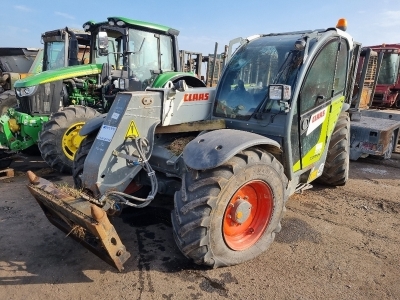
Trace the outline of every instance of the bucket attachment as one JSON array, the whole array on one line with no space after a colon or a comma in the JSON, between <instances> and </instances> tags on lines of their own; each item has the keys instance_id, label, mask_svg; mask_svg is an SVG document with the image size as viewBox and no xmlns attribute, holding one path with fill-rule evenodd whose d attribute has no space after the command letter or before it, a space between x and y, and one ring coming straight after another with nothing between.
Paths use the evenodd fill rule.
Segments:
<instances>
[{"instance_id":1,"label":"bucket attachment","mask_svg":"<svg viewBox=\"0 0 400 300\"><path fill-rule=\"evenodd\" d=\"M124 270L123 265L130 256L130 254L122 243L114 227L110 222L105 211L98 206L90 202L90 197L76 190L68 191L56 186L48 180L39 177L29 170L27 173L30 183L28 189L37 201L50 222L71 237L80 243L103 260L116 268L120 271Z\"/></svg>"}]
</instances>

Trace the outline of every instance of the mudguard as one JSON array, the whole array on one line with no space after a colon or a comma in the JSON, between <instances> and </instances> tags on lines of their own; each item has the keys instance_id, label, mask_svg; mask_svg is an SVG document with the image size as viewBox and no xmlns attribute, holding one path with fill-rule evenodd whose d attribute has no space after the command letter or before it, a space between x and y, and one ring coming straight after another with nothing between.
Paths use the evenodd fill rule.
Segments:
<instances>
[{"instance_id":1,"label":"mudguard","mask_svg":"<svg viewBox=\"0 0 400 300\"><path fill-rule=\"evenodd\" d=\"M95 117L95 118L88 120L84 125L79 132L79 135L84 136L85 136L93 132L98 131L101 127L107 115L107 113L106 113Z\"/></svg>"},{"instance_id":2,"label":"mudguard","mask_svg":"<svg viewBox=\"0 0 400 300\"><path fill-rule=\"evenodd\" d=\"M188 143L183 152L183 159L187 166L196 170L202 170L211 169L219 166L231 158L237 153L247 148L258 145L269 145L274 152L281 151L279 143L271 139L254 133L230 129L222 129L208 132L197 137L189 143Z\"/></svg>"}]
</instances>

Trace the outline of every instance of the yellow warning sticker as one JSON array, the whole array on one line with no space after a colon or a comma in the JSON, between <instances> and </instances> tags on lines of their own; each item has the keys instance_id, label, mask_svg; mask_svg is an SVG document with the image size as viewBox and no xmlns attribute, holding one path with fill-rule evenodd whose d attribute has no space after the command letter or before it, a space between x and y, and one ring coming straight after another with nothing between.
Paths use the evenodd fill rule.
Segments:
<instances>
[{"instance_id":1,"label":"yellow warning sticker","mask_svg":"<svg viewBox=\"0 0 400 300\"><path fill-rule=\"evenodd\" d=\"M125 138L135 138L139 137L139 133L135 123L134 121L131 121L128 129L126 133Z\"/></svg>"}]
</instances>

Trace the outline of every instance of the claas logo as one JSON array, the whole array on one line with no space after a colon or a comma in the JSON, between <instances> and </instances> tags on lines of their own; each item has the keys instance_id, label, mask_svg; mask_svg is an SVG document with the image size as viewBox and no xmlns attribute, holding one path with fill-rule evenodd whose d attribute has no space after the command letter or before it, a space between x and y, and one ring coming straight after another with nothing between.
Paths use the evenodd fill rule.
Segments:
<instances>
[{"instance_id":1,"label":"claas logo","mask_svg":"<svg viewBox=\"0 0 400 300\"><path fill-rule=\"evenodd\" d=\"M313 123L325 116L325 110L321 111L312 116L312 120L310 121Z\"/></svg>"},{"instance_id":2,"label":"claas logo","mask_svg":"<svg viewBox=\"0 0 400 300\"><path fill-rule=\"evenodd\" d=\"M183 99L185 102L192 101L204 101L209 100L209 93L200 93L196 94L185 94Z\"/></svg>"}]
</instances>

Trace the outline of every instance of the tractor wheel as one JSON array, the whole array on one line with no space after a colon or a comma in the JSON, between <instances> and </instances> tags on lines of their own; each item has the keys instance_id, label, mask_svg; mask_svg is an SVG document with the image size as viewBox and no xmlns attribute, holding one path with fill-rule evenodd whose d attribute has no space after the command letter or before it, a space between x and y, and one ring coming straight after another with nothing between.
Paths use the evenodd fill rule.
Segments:
<instances>
[{"instance_id":1,"label":"tractor wheel","mask_svg":"<svg viewBox=\"0 0 400 300\"><path fill-rule=\"evenodd\" d=\"M350 118L347 112L342 112L340 115L334 130L332 134L326 159L322 175L318 178L318 182L328 185L333 186L341 186L345 185L348 179L349 171L349 155L350 151L349 144Z\"/></svg>"},{"instance_id":2,"label":"tractor wheel","mask_svg":"<svg viewBox=\"0 0 400 300\"><path fill-rule=\"evenodd\" d=\"M80 136L79 132L85 122L100 114L97 111L91 108L82 106L70 106L54 114L50 117L49 121L45 123L39 135L39 139L38 146L43 158L51 167L59 172L68 174L72 174L72 167L75 153L84 137Z\"/></svg>"},{"instance_id":3,"label":"tractor wheel","mask_svg":"<svg viewBox=\"0 0 400 300\"><path fill-rule=\"evenodd\" d=\"M76 153L74 158L72 171L72 175L74 182L75 188L80 189L82 188L82 181L81 177L83 173L84 163L89 152L95 140L96 136L96 134L90 134L84 138L81 143Z\"/></svg>"},{"instance_id":4,"label":"tractor wheel","mask_svg":"<svg viewBox=\"0 0 400 300\"><path fill-rule=\"evenodd\" d=\"M8 90L10 91L6 91L0 94L0 116L6 113L9 108L16 107L17 105L17 99L14 91Z\"/></svg>"},{"instance_id":5,"label":"tractor wheel","mask_svg":"<svg viewBox=\"0 0 400 300\"><path fill-rule=\"evenodd\" d=\"M206 265L214 268L235 265L253 259L265 251L273 241L276 233L281 229L280 221L283 215L285 203L288 197L286 189L287 181L282 165L270 154L262 151L257 148L250 148L237 154L224 164L214 169L202 171L191 170L184 175L181 190L175 193L174 202L174 209L171 214L174 237L178 247L185 256L191 259L196 263Z\"/></svg>"},{"instance_id":6,"label":"tractor wheel","mask_svg":"<svg viewBox=\"0 0 400 300\"><path fill-rule=\"evenodd\" d=\"M5 150L0 150L0 170L2 170L8 168L11 164L13 160L14 159L8 158L13 154L6 153Z\"/></svg>"}]
</instances>

